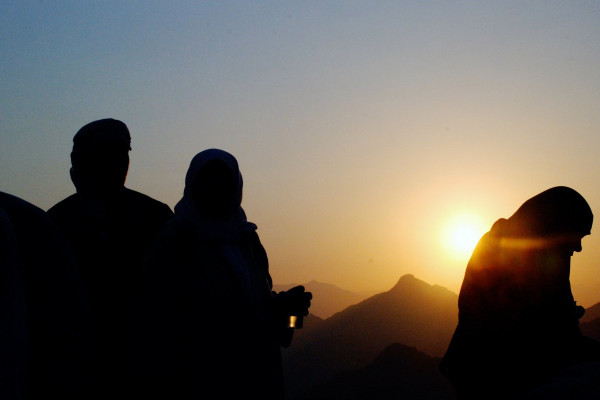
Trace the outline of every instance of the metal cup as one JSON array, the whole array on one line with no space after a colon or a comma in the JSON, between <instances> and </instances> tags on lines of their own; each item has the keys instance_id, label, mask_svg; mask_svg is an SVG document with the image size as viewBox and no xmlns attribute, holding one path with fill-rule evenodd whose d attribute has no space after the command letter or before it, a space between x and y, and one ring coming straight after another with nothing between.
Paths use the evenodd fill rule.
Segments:
<instances>
[{"instance_id":1,"label":"metal cup","mask_svg":"<svg viewBox=\"0 0 600 400\"><path fill-rule=\"evenodd\" d=\"M301 329L303 325L303 316L298 316L290 315L289 318L288 323L288 327L290 328Z\"/></svg>"}]
</instances>

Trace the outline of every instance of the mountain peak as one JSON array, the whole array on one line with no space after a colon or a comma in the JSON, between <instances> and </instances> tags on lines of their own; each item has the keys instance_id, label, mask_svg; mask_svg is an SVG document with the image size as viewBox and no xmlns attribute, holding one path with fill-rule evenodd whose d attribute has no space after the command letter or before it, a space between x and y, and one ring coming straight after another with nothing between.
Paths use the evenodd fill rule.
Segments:
<instances>
[{"instance_id":1,"label":"mountain peak","mask_svg":"<svg viewBox=\"0 0 600 400\"><path fill-rule=\"evenodd\" d=\"M417 284L423 284L424 282L418 279L412 274L406 274L401 277L396 284L391 290L395 290L399 288L404 288L408 286L413 286Z\"/></svg>"},{"instance_id":2,"label":"mountain peak","mask_svg":"<svg viewBox=\"0 0 600 400\"><path fill-rule=\"evenodd\" d=\"M401 277L393 288L388 291L388 293L393 293L398 295L402 293L410 293L414 294L419 293L423 294L428 293L428 296L434 293L445 296L454 295L448 289L438 285L432 285L418 278L411 274L406 274Z\"/></svg>"},{"instance_id":3,"label":"mountain peak","mask_svg":"<svg viewBox=\"0 0 600 400\"><path fill-rule=\"evenodd\" d=\"M414 294L419 293L423 294L427 293L428 296L432 295L435 293L444 297L451 296L456 296L456 295L443 286L437 285L432 285L422 280L417 278L412 274L406 274L401 277L393 288L388 291L395 294L406 293L410 293Z\"/></svg>"}]
</instances>

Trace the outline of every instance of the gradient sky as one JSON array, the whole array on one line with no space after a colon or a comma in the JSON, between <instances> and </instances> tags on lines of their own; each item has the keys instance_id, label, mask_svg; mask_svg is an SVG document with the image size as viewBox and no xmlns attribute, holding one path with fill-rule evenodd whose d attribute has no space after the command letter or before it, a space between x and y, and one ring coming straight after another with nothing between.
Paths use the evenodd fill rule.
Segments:
<instances>
[{"instance_id":1,"label":"gradient sky","mask_svg":"<svg viewBox=\"0 0 600 400\"><path fill-rule=\"evenodd\" d=\"M586 197L595 213L600 216L600 3L593 1L384 1L313 1L1 1L0 8L0 189L47 209L74 191L68 172L73 134L85 123L108 116L122 120L130 127L133 148L127 186L174 206L182 195L185 172L193 155L211 146L227 150L238 158L245 181L244 207L250 220L258 224L260 236L270 258L275 283L303 283L313 279L351 290L388 290L405 273L458 292L468 257L450 257L440 238L446 222L462 211L477 215L487 230L497 218L509 216L528 198L552 186L569 185ZM572 281L576 285L600 285L600 235L595 228L573 260Z\"/></svg>"}]
</instances>

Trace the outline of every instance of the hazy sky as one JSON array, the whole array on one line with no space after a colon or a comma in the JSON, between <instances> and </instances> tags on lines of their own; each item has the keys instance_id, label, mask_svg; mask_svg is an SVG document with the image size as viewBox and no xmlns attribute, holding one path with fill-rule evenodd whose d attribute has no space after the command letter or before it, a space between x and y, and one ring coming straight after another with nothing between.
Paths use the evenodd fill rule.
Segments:
<instances>
[{"instance_id":1,"label":"hazy sky","mask_svg":"<svg viewBox=\"0 0 600 400\"><path fill-rule=\"evenodd\" d=\"M600 3L593 1L294 1L1 1L0 5L0 190L14 194L46 209L74 191L68 172L73 134L85 123L108 116L122 120L130 127L133 148L127 186L174 206L182 195L185 172L193 155L211 146L227 150L238 158L245 181L244 207L250 220L258 224L276 283L302 283L314 279L352 290L388 290L405 273L458 292L468 257L452 257L440 239L448 221L464 211L479 217L486 231L497 218L510 216L524 200L552 186L571 185L587 198L593 210L600 216ZM573 258L573 284L600 284L600 236L596 227L584 242L584 251Z\"/></svg>"}]
</instances>

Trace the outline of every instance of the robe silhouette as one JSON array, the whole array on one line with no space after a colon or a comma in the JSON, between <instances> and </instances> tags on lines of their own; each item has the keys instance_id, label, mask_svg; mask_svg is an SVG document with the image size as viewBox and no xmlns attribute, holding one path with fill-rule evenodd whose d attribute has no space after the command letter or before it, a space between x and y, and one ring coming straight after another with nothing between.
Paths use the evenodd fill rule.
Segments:
<instances>
[{"instance_id":1,"label":"robe silhouette","mask_svg":"<svg viewBox=\"0 0 600 400\"><path fill-rule=\"evenodd\" d=\"M82 371L87 355L87 342L90 324L88 303L72 252L65 237L43 210L15 196L0 192L0 208L3 212L2 259L2 309L2 374L0 385L1 399L22 398L24 388L26 399L82 399L84 378ZM13 374L11 379L6 373Z\"/></svg>"},{"instance_id":2,"label":"robe silhouette","mask_svg":"<svg viewBox=\"0 0 600 400\"><path fill-rule=\"evenodd\" d=\"M235 399L244 398L283 399L283 377L280 348L289 333L282 319L285 313L272 288L267 255L256 232L256 225L248 221L242 207L242 178L236 159L228 153L217 149L209 149L195 156L186 175L184 195L175 208L175 217L153 243L144 263L139 318L139 347L138 372L148 398L172 398L191 399L204 398ZM306 315L310 295L304 292L300 297Z\"/></svg>"},{"instance_id":3,"label":"robe silhouette","mask_svg":"<svg viewBox=\"0 0 600 400\"><path fill-rule=\"evenodd\" d=\"M0 398L10 400L17 400L26 399L27 359L28 355L27 336L27 304L23 271L15 232L8 216L4 211L0 210L0 328L0 369Z\"/></svg>"}]
</instances>

